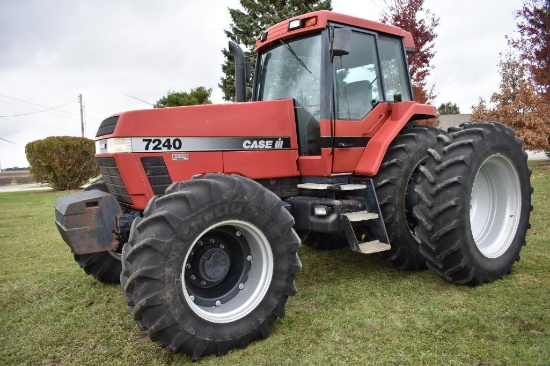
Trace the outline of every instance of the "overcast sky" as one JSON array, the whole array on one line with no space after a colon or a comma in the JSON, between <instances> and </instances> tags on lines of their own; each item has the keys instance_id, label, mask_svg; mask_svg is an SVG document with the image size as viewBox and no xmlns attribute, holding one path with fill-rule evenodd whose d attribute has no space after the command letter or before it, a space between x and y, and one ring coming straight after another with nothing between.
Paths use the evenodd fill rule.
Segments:
<instances>
[{"instance_id":1,"label":"overcast sky","mask_svg":"<svg viewBox=\"0 0 550 366\"><path fill-rule=\"evenodd\" d=\"M131 0L0 0L0 168L29 166L24 153L25 143L50 136L81 135L78 95L82 93L85 106L86 137L93 138L102 119L117 112L151 107L142 101L153 103L169 91L187 90L199 86L213 88L213 102L222 103L222 94L217 85L221 77L222 49L228 44L224 32L230 25L228 9L237 7L240 1L202 0ZM438 97L434 104L450 101L457 103L462 113L469 113L480 97L488 99L498 86L498 72L499 53L507 50L505 36L515 30L514 11L521 6L521 0L426 0L424 6L440 18L432 78ZM332 0L334 11L373 20L379 19L379 1L351 0Z\"/></svg>"}]
</instances>

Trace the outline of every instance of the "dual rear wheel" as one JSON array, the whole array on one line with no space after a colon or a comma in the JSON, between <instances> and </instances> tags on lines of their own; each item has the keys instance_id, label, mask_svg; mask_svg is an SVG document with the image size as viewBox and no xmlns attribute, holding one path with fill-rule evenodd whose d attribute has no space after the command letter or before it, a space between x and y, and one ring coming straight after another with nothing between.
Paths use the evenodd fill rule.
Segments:
<instances>
[{"instance_id":1,"label":"dual rear wheel","mask_svg":"<svg viewBox=\"0 0 550 366\"><path fill-rule=\"evenodd\" d=\"M428 267L441 277L453 283L477 285L495 280L510 272L525 242L526 233L529 228L532 188L530 184L531 172L527 165L527 156L513 130L499 123L481 121L474 123L466 123L445 133L429 127L417 126L404 128L390 145L377 175L373 178L380 207L392 249L376 255L399 269L420 270ZM345 245L344 239L332 236L321 238L319 234L304 238L307 245L323 249L331 249Z\"/></svg>"},{"instance_id":2,"label":"dual rear wheel","mask_svg":"<svg viewBox=\"0 0 550 366\"><path fill-rule=\"evenodd\" d=\"M530 184L531 172L527 165L527 154L521 149L521 143L512 130L500 123L482 122L466 123L438 137L438 144L429 151L430 157L422 168L422 179L416 190L420 201L413 211L419 223L414 232L420 240L420 251L427 261L427 266L444 279L454 283L477 285L495 280L510 272L525 242L526 233L529 228L532 188Z\"/></svg>"}]
</instances>

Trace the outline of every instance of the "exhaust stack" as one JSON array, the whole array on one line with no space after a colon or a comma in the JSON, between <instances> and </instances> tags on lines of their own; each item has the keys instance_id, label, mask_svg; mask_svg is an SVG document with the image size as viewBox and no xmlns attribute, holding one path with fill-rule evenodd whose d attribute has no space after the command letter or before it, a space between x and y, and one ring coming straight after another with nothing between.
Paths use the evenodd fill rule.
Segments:
<instances>
[{"instance_id":1,"label":"exhaust stack","mask_svg":"<svg viewBox=\"0 0 550 366\"><path fill-rule=\"evenodd\" d=\"M229 51L233 54L235 61L235 82L236 98L235 102L246 102L246 91L247 73L245 60L244 53L239 45L232 41L229 41Z\"/></svg>"}]
</instances>

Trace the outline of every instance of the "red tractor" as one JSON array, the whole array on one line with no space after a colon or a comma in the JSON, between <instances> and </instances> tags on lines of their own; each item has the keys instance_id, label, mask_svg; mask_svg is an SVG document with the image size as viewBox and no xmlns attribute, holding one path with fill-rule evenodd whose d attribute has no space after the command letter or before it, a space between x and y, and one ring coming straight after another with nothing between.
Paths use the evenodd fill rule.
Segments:
<instances>
[{"instance_id":1,"label":"red tractor","mask_svg":"<svg viewBox=\"0 0 550 366\"><path fill-rule=\"evenodd\" d=\"M531 187L526 155L512 130L495 122L466 123L447 132L418 125L414 121L437 117L433 106L414 103L406 56L415 49L411 34L398 28L328 11L320 11L292 18L263 31L256 42L257 57L252 101L245 102L247 70L242 50L230 41L230 48L236 59L236 103L122 112L103 121L96 135L97 157L102 177L83 192L59 198L55 205L57 227L82 268L100 281L121 284L131 315L152 340L172 350L192 355L221 354L267 336L276 317L284 317L287 298L296 294L294 278L302 266L296 252L301 242L324 250L347 245L355 252L375 255L400 269L419 270L428 267L450 282L477 285L497 279L510 271L524 243L529 224Z\"/></svg>"}]
</instances>

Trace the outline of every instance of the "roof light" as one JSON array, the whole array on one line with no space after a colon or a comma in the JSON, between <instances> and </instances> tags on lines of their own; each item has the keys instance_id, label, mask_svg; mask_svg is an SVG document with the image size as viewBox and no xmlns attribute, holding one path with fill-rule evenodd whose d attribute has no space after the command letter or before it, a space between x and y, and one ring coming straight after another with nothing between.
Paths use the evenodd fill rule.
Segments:
<instances>
[{"instance_id":1,"label":"roof light","mask_svg":"<svg viewBox=\"0 0 550 366\"><path fill-rule=\"evenodd\" d=\"M316 26L317 24L318 19L315 15L315 17L310 17L312 18L305 19L304 23L304 27L309 27Z\"/></svg>"},{"instance_id":2,"label":"roof light","mask_svg":"<svg viewBox=\"0 0 550 366\"><path fill-rule=\"evenodd\" d=\"M265 42L267 40L268 32L262 32L259 39L261 42Z\"/></svg>"},{"instance_id":3,"label":"roof light","mask_svg":"<svg viewBox=\"0 0 550 366\"><path fill-rule=\"evenodd\" d=\"M294 19L289 22L289 30L293 30L297 29L302 28L303 24L302 23L302 19Z\"/></svg>"},{"instance_id":4,"label":"roof light","mask_svg":"<svg viewBox=\"0 0 550 366\"><path fill-rule=\"evenodd\" d=\"M315 16L313 17L302 19L296 19L289 21L289 26L288 30L290 31L302 28L313 27L317 25L318 23L318 18L319 17Z\"/></svg>"}]
</instances>

